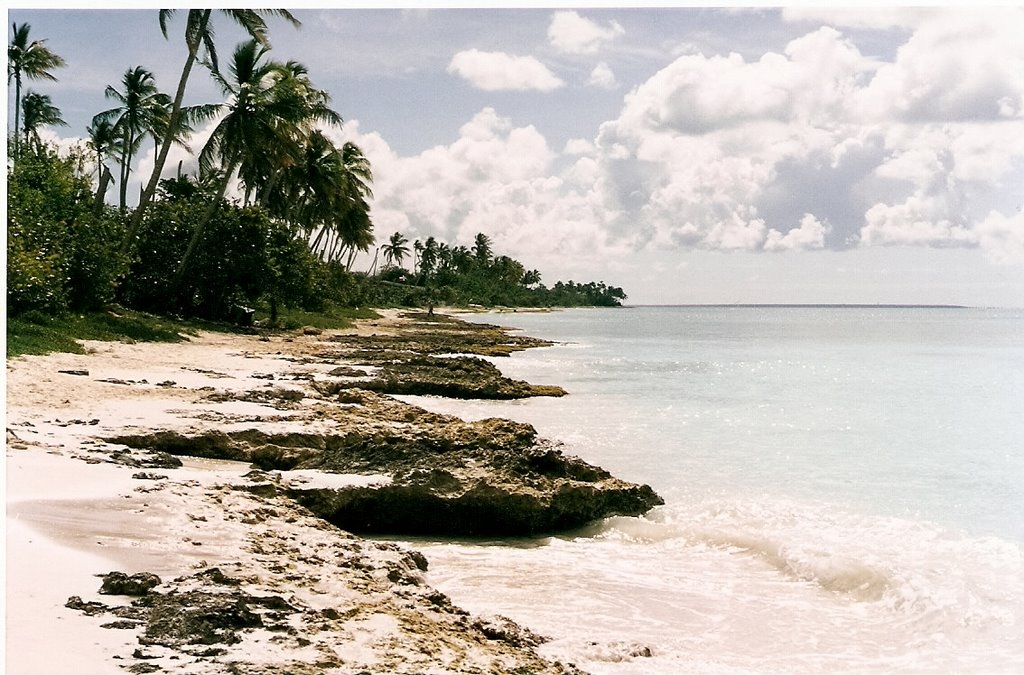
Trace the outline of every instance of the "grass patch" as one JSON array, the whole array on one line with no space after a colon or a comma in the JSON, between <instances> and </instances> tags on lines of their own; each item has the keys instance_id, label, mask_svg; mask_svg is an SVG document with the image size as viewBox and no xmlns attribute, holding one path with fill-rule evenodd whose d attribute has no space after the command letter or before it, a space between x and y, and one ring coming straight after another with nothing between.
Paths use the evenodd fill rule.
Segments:
<instances>
[{"instance_id":1,"label":"grass patch","mask_svg":"<svg viewBox=\"0 0 1024 675\"><path fill-rule=\"evenodd\" d=\"M78 340L174 342L185 340L184 335L194 334L202 326L192 323L173 320L146 314L125 311L124 313L95 313L52 316L31 312L17 318L8 318L6 330L6 358L22 355L37 355L55 352L83 353L84 349Z\"/></svg>"},{"instance_id":2,"label":"grass patch","mask_svg":"<svg viewBox=\"0 0 1024 675\"><path fill-rule=\"evenodd\" d=\"M160 342L179 342L201 330L224 332L255 332L250 328L241 328L232 324L199 320L172 319L128 310L118 310L117 313L107 312L53 316L35 312L29 312L17 318L7 318L6 341L6 356L11 358L21 355L39 355L54 352L84 353L84 349L78 340ZM368 319L380 317L374 310L366 308L333 308L322 314L287 308L279 313L277 329L295 330L309 325L326 330L349 328L356 319ZM257 312L257 320L266 320L267 312Z\"/></svg>"},{"instance_id":3,"label":"grass patch","mask_svg":"<svg viewBox=\"0 0 1024 675\"><path fill-rule=\"evenodd\" d=\"M277 321L277 328L285 330L296 330L306 326L311 326L326 330L346 329L352 326L355 320L379 318L379 314L370 308L343 308L333 307L321 312L317 313L291 308L280 308ZM256 311L255 320L262 322L269 322L269 312L264 308Z\"/></svg>"}]
</instances>

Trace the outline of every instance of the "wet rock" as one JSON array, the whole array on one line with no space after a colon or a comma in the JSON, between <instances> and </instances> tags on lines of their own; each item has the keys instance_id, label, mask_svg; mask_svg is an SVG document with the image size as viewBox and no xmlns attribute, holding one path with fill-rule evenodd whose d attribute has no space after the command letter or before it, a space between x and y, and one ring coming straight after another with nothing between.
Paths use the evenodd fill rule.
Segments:
<instances>
[{"instance_id":1,"label":"wet rock","mask_svg":"<svg viewBox=\"0 0 1024 675\"><path fill-rule=\"evenodd\" d=\"M377 487L356 487L340 489L292 489L288 492L302 505L343 529L358 533L446 536L528 536L572 530L599 519L615 515L626 516L641 515L664 501L648 486L639 486L615 479L586 483L570 479L538 480L530 486L489 477L477 479L461 490L439 489L426 482L399 482Z\"/></svg>"},{"instance_id":2,"label":"wet rock","mask_svg":"<svg viewBox=\"0 0 1024 675\"><path fill-rule=\"evenodd\" d=\"M481 618L474 621L473 627L483 633L488 640L500 640L516 647L537 647L549 640L518 624L506 617L498 615L493 617Z\"/></svg>"},{"instance_id":3,"label":"wet rock","mask_svg":"<svg viewBox=\"0 0 1024 675\"><path fill-rule=\"evenodd\" d=\"M117 571L103 575L103 582L99 590L99 594L115 595L144 596L161 583L160 579L157 575L144 572L130 575Z\"/></svg>"},{"instance_id":4,"label":"wet rock","mask_svg":"<svg viewBox=\"0 0 1024 675\"><path fill-rule=\"evenodd\" d=\"M358 388L388 394L415 395L430 395L462 399L506 400L540 396L563 396L567 393L560 386L536 385L504 377L494 365L478 357L462 356L442 358L433 356L409 356L398 361L383 364L373 379L356 381L320 383L317 388L323 394L328 396L337 394L349 388Z\"/></svg>"}]
</instances>

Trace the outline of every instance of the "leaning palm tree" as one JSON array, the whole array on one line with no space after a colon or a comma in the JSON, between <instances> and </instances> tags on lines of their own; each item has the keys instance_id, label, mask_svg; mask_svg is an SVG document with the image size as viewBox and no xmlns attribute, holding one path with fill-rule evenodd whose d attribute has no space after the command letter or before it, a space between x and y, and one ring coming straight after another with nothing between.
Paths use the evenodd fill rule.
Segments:
<instances>
[{"instance_id":1,"label":"leaning palm tree","mask_svg":"<svg viewBox=\"0 0 1024 675\"><path fill-rule=\"evenodd\" d=\"M49 71L66 65L64 59L47 48L44 40L29 41L30 24L24 23L20 25L13 23L14 34L8 49L8 85L13 80L15 84L15 156L18 151L18 133L22 108L21 93L23 78L34 80L44 79L54 81L58 79Z\"/></svg>"},{"instance_id":2,"label":"leaning palm tree","mask_svg":"<svg viewBox=\"0 0 1024 675\"><path fill-rule=\"evenodd\" d=\"M296 117L303 119L302 123L282 128L278 143L253 150L252 160L241 167L240 176L245 184L247 203L251 193L256 194L260 205L267 208L275 195L280 201L283 187L291 191L292 201L309 201L309 193L318 193L317 200L328 203L324 205L328 210L333 199L329 189L315 189L314 183L330 182L339 169L336 146L324 135L324 130L313 126L338 127L343 123L340 115L329 107L330 97L327 93L314 87L309 78L306 66L290 60L281 69L282 79L277 83L278 97L297 106ZM311 172L310 176L301 176L305 172ZM287 186L289 178L293 184Z\"/></svg>"},{"instance_id":3,"label":"leaning palm tree","mask_svg":"<svg viewBox=\"0 0 1024 675\"><path fill-rule=\"evenodd\" d=\"M350 142L346 142L341 149L342 162L344 169L339 186L341 197L342 209L336 217L336 225L340 240L348 251L347 269L350 269L358 252L367 252L374 242L373 225L369 215L370 209L368 202L373 196L370 184L373 179L369 161L358 146Z\"/></svg>"},{"instance_id":4,"label":"leaning palm tree","mask_svg":"<svg viewBox=\"0 0 1024 675\"><path fill-rule=\"evenodd\" d=\"M34 144L37 149L42 142L37 131L43 126L67 126L61 115L60 109L53 105L49 96L28 91L22 101L25 144Z\"/></svg>"},{"instance_id":5,"label":"leaning palm tree","mask_svg":"<svg viewBox=\"0 0 1024 675\"><path fill-rule=\"evenodd\" d=\"M187 16L184 35L188 52L172 104L168 122L171 133L165 136L156 157L152 174L140 197L140 202L134 213L124 241L124 248L132 247L142 222L145 210L155 193L174 137L181 124L182 106L188 79L202 48L215 73L218 69L216 50L214 40L213 9L190 9ZM279 16L296 26L302 25L288 11L280 9L222 9L219 10L241 26L256 41L268 49L267 28L263 16ZM164 9L159 12L160 29L166 39L168 34L168 22L176 10Z\"/></svg>"},{"instance_id":6,"label":"leaning palm tree","mask_svg":"<svg viewBox=\"0 0 1024 675\"><path fill-rule=\"evenodd\" d=\"M217 70L213 74L228 100L220 106L222 116L199 156L200 171L204 173L215 169L222 172L222 180L217 196L193 231L193 235L176 272L178 280L182 278L207 224L222 200L230 182L237 172L244 177L249 171L249 165L263 158L262 148L287 142L299 133L297 129L310 123L304 103L292 87L280 85L289 76L282 64L262 59L269 50L253 40L240 44L234 52L229 70L230 80Z\"/></svg>"},{"instance_id":7,"label":"leaning palm tree","mask_svg":"<svg viewBox=\"0 0 1024 675\"><path fill-rule=\"evenodd\" d=\"M407 238L399 232L394 232L386 243L382 248L386 265L391 265L396 263L400 267L405 256L408 254L409 250L406 245L408 242Z\"/></svg>"}]
</instances>

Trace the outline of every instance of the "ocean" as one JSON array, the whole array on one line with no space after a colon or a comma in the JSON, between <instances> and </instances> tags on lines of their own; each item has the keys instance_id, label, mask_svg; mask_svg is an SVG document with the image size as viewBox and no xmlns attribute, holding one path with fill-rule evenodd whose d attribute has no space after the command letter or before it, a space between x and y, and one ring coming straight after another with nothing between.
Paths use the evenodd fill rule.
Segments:
<instances>
[{"instance_id":1,"label":"ocean","mask_svg":"<svg viewBox=\"0 0 1024 675\"><path fill-rule=\"evenodd\" d=\"M739 307L645 307L477 315L464 318L509 326L559 344L492 360L507 376L566 387L570 396L511 402L465 402L426 397L404 397L424 407L470 419L500 416L534 424L542 436L562 442L565 450L629 480L650 484L667 502L642 518L613 518L568 535L509 541L410 541L431 560L428 581L473 613L506 615L551 639L540 651L594 673L1024 672L1024 310L961 308Z\"/></svg>"}]
</instances>

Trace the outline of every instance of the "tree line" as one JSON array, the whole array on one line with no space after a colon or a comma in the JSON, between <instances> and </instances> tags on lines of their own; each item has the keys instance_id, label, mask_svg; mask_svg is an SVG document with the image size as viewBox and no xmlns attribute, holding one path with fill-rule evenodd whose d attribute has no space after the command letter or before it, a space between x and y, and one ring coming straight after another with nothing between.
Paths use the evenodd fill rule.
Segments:
<instances>
[{"instance_id":1,"label":"tree line","mask_svg":"<svg viewBox=\"0 0 1024 675\"><path fill-rule=\"evenodd\" d=\"M494 304L618 304L623 292L600 284L542 286L538 273L505 256L493 256L488 237L481 233L471 249L437 242L433 237L413 243L413 269L402 269L408 243L399 232L377 250L369 273L351 271L358 254L369 253L376 242L370 212L372 173L370 163L355 143L334 143L331 132L343 123L327 92L315 87L303 63L271 59L266 19L275 17L298 28L300 22L286 10L195 9L183 11L184 63L174 96L159 90L152 72L140 65L126 69L120 81L104 90L111 107L96 114L87 129L86 146L67 155L41 141L41 128L66 124L48 95L24 88L29 81L53 81L65 61L41 40L32 40L29 25L15 23L8 51L8 83L14 87L15 129L8 145L8 314L93 309L115 301L140 310L215 318L229 318L240 306L267 305L273 319L280 303L318 312L330 304L345 306L447 302ZM224 95L224 102L184 106L186 88L197 66L206 70ZM245 30L249 39L235 47L225 65L218 57L214 26L220 20L232 20ZM198 170L162 179L172 146L198 151ZM136 158L150 146L156 160L133 208L128 202L127 185L137 172ZM212 133L201 149L188 146L193 133L200 125L212 125ZM166 39L175 23L176 10L160 10L157 22ZM107 195L116 184L116 201L108 205ZM231 186L236 185L241 197L228 199Z\"/></svg>"},{"instance_id":2,"label":"tree line","mask_svg":"<svg viewBox=\"0 0 1024 675\"><path fill-rule=\"evenodd\" d=\"M599 282L576 283L558 281L550 288L542 283L540 271L529 270L520 262L506 255L495 255L491 238L483 233L477 233L471 246L446 244L433 237L413 241L410 250L408 238L396 231L377 251L382 265L376 277L387 282L411 285L412 289L405 292L404 297L418 298L418 302L464 305L469 304L544 307L601 306L620 306L626 295L622 289ZM408 268L403 266L407 256L412 264Z\"/></svg>"}]
</instances>

